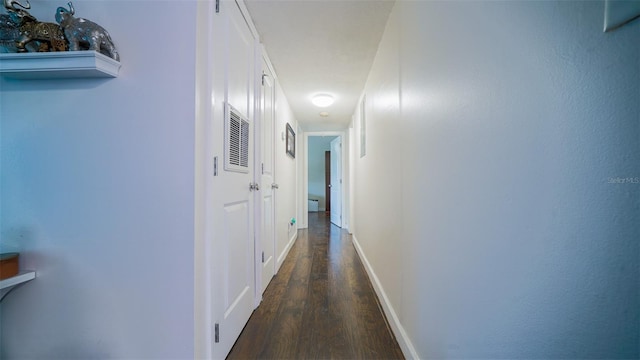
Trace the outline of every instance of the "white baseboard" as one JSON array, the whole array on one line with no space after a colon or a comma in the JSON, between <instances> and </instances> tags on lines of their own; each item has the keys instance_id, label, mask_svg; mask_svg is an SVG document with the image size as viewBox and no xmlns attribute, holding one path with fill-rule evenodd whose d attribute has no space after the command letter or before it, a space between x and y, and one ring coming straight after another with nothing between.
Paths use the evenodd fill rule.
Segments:
<instances>
[{"instance_id":1,"label":"white baseboard","mask_svg":"<svg viewBox=\"0 0 640 360\"><path fill-rule=\"evenodd\" d=\"M410 359L420 359L414 347L402 325L383 288L379 280L364 253L355 235L352 235L352 239L355 247L373 284L374 289L377 294L390 325L394 333L405 358Z\"/></svg>"},{"instance_id":2,"label":"white baseboard","mask_svg":"<svg viewBox=\"0 0 640 360\"><path fill-rule=\"evenodd\" d=\"M278 256L277 261L277 269L276 273L279 270L281 265L286 258L291 248L297 239L298 233L297 229L296 229L293 234L285 248L282 253Z\"/></svg>"}]
</instances>

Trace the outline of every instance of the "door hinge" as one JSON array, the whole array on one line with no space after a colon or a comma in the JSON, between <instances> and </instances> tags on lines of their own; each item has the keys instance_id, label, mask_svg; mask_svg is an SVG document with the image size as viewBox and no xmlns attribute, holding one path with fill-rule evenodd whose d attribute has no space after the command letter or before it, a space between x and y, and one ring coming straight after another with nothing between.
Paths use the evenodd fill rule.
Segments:
<instances>
[{"instance_id":1,"label":"door hinge","mask_svg":"<svg viewBox=\"0 0 640 360\"><path fill-rule=\"evenodd\" d=\"M264 163L261 163L261 173L264 174Z\"/></svg>"},{"instance_id":2,"label":"door hinge","mask_svg":"<svg viewBox=\"0 0 640 360\"><path fill-rule=\"evenodd\" d=\"M221 12L220 11L220 0L216 0L215 7L216 14L217 13Z\"/></svg>"},{"instance_id":3,"label":"door hinge","mask_svg":"<svg viewBox=\"0 0 640 360\"><path fill-rule=\"evenodd\" d=\"M219 343L219 325L217 322L214 327L214 339L215 343Z\"/></svg>"},{"instance_id":4,"label":"door hinge","mask_svg":"<svg viewBox=\"0 0 640 360\"><path fill-rule=\"evenodd\" d=\"M267 76L263 71L262 75L261 80L262 87L263 86L265 85L265 81L263 80L265 80L265 76Z\"/></svg>"},{"instance_id":5,"label":"door hinge","mask_svg":"<svg viewBox=\"0 0 640 360\"><path fill-rule=\"evenodd\" d=\"M263 250L262 255L262 263L266 262L265 261L265 254Z\"/></svg>"},{"instance_id":6,"label":"door hinge","mask_svg":"<svg viewBox=\"0 0 640 360\"><path fill-rule=\"evenodd\" d=\"M218 176L218 156L214 157L213 166L213 176Z\"/></svg>"}]
</instances>

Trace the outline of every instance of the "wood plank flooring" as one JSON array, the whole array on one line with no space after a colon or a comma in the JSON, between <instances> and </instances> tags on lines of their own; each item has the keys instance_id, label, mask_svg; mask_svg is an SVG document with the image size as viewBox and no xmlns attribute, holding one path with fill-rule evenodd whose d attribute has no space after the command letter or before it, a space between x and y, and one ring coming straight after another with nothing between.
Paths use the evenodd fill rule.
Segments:
<instances>
[{"instance_id":1,"label":"wood plank flooring","mask_svg":"<svg viewBox=\"0 0 640 360\"><path fill-rule=\"evenodd\" d=\"M402 353L388 325L370 281L347 232L331 224L325 213L309 213L309 229L299 231L297 240L278 272L265 291L262 303L254 312L227 358L232 359L403 359Z\"/></svg>"}]
</instances>

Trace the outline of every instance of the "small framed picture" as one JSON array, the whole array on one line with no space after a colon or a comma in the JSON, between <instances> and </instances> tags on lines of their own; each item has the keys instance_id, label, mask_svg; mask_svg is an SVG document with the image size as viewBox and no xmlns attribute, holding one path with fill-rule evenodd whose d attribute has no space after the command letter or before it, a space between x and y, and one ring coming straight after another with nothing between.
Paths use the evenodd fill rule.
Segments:
<instances>
[{"instance_id":1,"label":"small framed picture","mask_svg":"<svg viewBox=\"0 0 640 360\"><path fill-rule=\"evenodd\" d=\"M289 123L287 123L286 128L286 153L293 158L295 158L295 133Z\"/></svg>"}]
</instances>

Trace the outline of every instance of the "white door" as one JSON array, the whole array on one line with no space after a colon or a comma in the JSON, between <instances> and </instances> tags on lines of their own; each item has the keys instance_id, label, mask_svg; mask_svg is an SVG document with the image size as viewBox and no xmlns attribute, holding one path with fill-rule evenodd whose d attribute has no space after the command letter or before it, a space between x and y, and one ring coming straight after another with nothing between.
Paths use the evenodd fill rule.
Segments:
<instances>
[{"instance_id":1,"label":"white door","mask_svg":"<svg viewBox=\"0 0 640 360\"><path fill-rule=\"evenodd\" d=\"M262 282L261 294L265 289L275 274L275 198L277 185L274 178L275 170L274 154L275 136L274 121L275 99L274 78L265 60L263 60L262 72L261 117L262 151L261 174L261 189L260 193L262 201L262 224L261 228L262 250L261 256L262 272Z\"/></svg>"},{"instance_id":2,"label":"white door","mask_svg":"<svg viewBox=\"0 0 640 360\"><path fill-rule=\"evenodd\" d=\"M331 154L330 152L331 160L331 181L330 185L331 209L330 218L331 222L339 227L342 227L342 212L341 214L342 207L341 196L342 190L341 183L342 185L341 162L341 138L339 137L331 141Z\"/></svg>"},{"instance_id":3,"label":"white door","mask_svg":"<svg viewBox=\"0 0 640 360\"><path fill-rule=\"evenodd\" d=\"M257 191L254 181L254 107L253 102L255 72L254 49L254 38L235 1L220 1L219 28L225 35L220 36L221 43L217 44L215 58L217 73L224 73L223 79L214 74L214 93L224 95L215 97L214 110L214 131L210 136L224 137L223 146L215 149L214 154L218 159L217 173L213 182L214 201L211 221L215 225L212 233L213 285L213 303L212 320L214 328L213 358L225 358L254 310L255 286L254 200Z\"/></svg>"}]
</instances>

